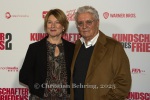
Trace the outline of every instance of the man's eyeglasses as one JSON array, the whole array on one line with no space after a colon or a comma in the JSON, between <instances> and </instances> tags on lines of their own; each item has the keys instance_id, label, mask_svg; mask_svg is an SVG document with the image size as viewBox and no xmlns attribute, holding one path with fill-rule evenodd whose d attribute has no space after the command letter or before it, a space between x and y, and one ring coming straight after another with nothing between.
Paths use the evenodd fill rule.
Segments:
<instances>
[{"instance_id":1,"label":"man's eyeglasses","mask_svg":"<svg viewBox=\"0 0 150 100\"><path fill-rule=\"evenodd\" d=\"M77 24L78 27L83 27L85 22L87 26L91 26L92 24L95 20L88 20L84 22L83 21L79 21Z\"/></svg>"}]
</instances>

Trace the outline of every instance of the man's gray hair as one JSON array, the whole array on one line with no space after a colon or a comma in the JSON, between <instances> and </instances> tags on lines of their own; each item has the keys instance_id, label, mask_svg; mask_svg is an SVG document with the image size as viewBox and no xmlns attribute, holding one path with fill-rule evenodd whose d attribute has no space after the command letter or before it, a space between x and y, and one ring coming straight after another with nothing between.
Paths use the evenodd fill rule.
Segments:
<instances>
[{"instance_id":1,"label":"man's gray hair","mask_svg":"<svg viewBox=\"0 0 150 100\"><path fill-rule=\"evenodd\" d=\"M93 14L93 17L97 20L99 20L99 15L97 10L91 6L83 6L78 8L76 14L75 12L75 17L74 17L76 22L77 22L77 18L79 14L84 13L88 13L86 12Z\"/></svg>"}]
</instances>

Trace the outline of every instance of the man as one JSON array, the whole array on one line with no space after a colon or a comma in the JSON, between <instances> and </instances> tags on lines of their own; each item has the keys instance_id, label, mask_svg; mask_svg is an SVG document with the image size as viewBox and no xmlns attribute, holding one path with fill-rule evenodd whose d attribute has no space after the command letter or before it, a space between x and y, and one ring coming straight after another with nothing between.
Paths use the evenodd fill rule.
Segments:
<instances>
[{"instance_id":1,"label":"man","mask_svg":"<svg viewBox=\"0 0 150 100\"><path fill-rule=\"evenodd\" d=\"M71 90L71 100L124 100L128 94L130 90L131 82L131 77L129 61L127 56L121 44L115 40L107 36L99 30L99 17L98 13L95 8L94 8L90 6L83 6L78 9L75 15L75 19L78 30L82 37L80 39L76 41L76 45L72 64L71 73L71 83L72 81Z\"/></svg>"}]
</instances>

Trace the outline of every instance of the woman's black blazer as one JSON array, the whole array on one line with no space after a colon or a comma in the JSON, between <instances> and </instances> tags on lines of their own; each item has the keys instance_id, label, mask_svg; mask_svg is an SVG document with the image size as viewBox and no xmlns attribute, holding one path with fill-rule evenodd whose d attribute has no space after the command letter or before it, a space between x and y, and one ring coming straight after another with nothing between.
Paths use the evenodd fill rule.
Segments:
<instances>
[{"instance_id":1,"label":"woman's black blazer","mask_svg":"<svg viewBox=\"0 0 150 100\"><path fill-rule=\"evenodd\" d=\"M25 57L23 64L19 73L19 81L24 84L28 86L30 93L36 95L40 97L43 97L44 93L44 89L41 85L45 83L47 74L47 47L46 42L48 37L47 36L40 41L30 44ZM63 39L64 49L65 57L67 73L68 78L67 79L68 85L70 85L70 76L71 72L70 69L73 55L74 51L74 44ZM70 93L70 89L68 87L68 93Z\"/></svg>"}]
</instances>

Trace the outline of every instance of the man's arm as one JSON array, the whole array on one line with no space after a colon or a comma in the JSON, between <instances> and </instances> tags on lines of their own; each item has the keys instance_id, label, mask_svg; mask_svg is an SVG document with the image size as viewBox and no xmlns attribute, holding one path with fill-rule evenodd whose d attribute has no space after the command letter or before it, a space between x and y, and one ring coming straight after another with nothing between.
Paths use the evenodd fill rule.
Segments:
<instances>
[{"instance_id":1,"label":"man's arm","mask_svg":"<svg viewBox=\"0 0 150 100\"><path fill-rule=\"evenodd\" d=\"M124 100L127 96L130 90L131 84L131 78L130 67L129 60L124 50L124 49L120 43L117 43L114 50L113 57L113 62L112 62L114 77L114 83L116 87L115 89L111 89L108 94L108 96L109 100Z\"/></svg>"}]
</instances>

